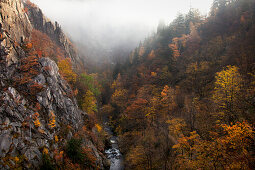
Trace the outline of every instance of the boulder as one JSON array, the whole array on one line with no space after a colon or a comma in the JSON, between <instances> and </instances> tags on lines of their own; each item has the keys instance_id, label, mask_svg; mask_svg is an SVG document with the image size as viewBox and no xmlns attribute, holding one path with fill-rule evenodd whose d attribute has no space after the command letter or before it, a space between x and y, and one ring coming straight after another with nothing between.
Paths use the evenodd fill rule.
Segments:
<instances>
[{"instance_id":1,"label":"boulder","mask_svg":"<svg viewBox=\"0 0 255 170\"><path fill-rule=\"evenodd\" d=\"M12 141L12 136L11 138L10 134L1 134L0 137L0 156L4 156L4 154L5 154L9 151Z\"/></svg>"}]
</instances>

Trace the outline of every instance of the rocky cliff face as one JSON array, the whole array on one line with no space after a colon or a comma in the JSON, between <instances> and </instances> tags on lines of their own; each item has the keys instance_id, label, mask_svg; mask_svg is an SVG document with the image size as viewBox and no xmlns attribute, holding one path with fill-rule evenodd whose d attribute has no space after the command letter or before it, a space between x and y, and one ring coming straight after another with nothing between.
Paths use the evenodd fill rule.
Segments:
<instances>
[{"instance_id":1,"label":"rocky cliff face","mask_svg":"<svg viewBox=\"0 0 255 170\"><path fill-rule=\"evenodd\" d=\"M71 137L84 125L84 121L89 119L87 114L79 110L75 99L72 95L72 90L67 83L59 74L57 64L49 58L39 58L35 56L29 56L27 50L27 46L23 44L23 39L29 39L33 27L40 28L44 28L48 35L57 36L60 44L64 45L66 52L71 54L72 50L68 49L67 40L65 36L58 26L54 26L43 20L43 16L39 9L31 23L26 13L23 4L20 0L0 0L0 22L2 26L0 37L0 132L0 169L12 169L20 166L26 169L34 169L41 164L43 150L48 150L51 157L55 157L53 152L64 146ZM91 149L96 160L97 166L103 170L103 155L98 151L87 135L82 141L84 146ZM76 54L71 57L77 61Z\"/></svg>"},{"instance_id":2,"label":"rocky cliff face","mask_svg":"<svg viewBox=\"0 0 255 170\"><path fill-rule=\"evenodd\" d=\"M66 53L67 57L68 55L76 65L80 64L82 61L77 51L73 45L70 40L64 33L60 26L57 22L53 23L46 17L43 14L40 8L36 7L37 6L32 6L28 4L25 4L25 6L28 10L27 13L30 21L34 28L41 31L41 32L46 33L49 37L63 48Z\"/></svg>"},{"instance_id":3,"label":"rocky cliff face","mask_svg":"<svg viewBox=\"0 0 255 170\"><path fill-rule=\"evenodd\" d=\"M6 31L8 38L3 40L2 44L5 44L5 47L9 47L13 49L13 48L12 44L16 42L20 44L23 38L24 40L24 37L29 37L32 29L32 26L29 20L27 15L24 12L24 6L22 2L21 1L13 0L1 0L0 9L1 11L0 16L0 21L2 24L4 30ZM8 65L10 65L17 62L17 50L10 50L10 52L7 58Z\"/></svg>"}]
</instances>

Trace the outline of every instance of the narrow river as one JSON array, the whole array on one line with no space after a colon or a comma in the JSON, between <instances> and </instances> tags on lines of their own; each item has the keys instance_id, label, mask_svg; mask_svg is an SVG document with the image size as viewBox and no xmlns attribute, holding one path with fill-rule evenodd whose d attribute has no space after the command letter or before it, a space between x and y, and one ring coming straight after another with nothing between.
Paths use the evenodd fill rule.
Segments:
<instances>
[{"instance_id":1,"label":"narrow river","mask_svg":"<svg viewBox=\"0 0 255 170\"><path fill-rule=\"evenodd\" d=\"M105 125L104 130L105 128L105 131L109 134L107 135L111 136L110 139L111 147L105 151L106 154L108 159L109 159L111 163L110 168L110 170L124 170L123 159L123 157L119 149L117 137L113 135L113 133L111 129L108 125Z\"/></svg>"}]
</instances>

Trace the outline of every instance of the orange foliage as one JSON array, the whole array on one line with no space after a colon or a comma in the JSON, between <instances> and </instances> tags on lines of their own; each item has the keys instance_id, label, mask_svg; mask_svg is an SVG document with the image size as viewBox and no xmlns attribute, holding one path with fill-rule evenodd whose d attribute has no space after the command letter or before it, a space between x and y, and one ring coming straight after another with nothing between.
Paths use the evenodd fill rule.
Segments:
<instances>
[{"instance_id":1,"label":"orange foliage","mask_svg":"<svg viewBox=\"0 0 255 170\"><path fill-rule=\"evenodd\" d=\"M169 86L167 85L165 85L163 90L162 90L161 95L164 99L165 95L166 97L169 90Z\"/></svg>"},{"instance_id":2,"label":"orange foliage","mask_svg":"<svg viewBox=\"0 0 255 170\"><path fill-rule=\"evenodd\" d=\"M180 55L178 48L179 47L175 44L169 44L169 48L172 49L173 53L173 55L175 59L179 57Z\"/></svg>"},{"instance_id":3,"label":"orange foliage","mask_svg":"<svg viewBox=\"0 0 255 170\"><path fill-rule=\"evenodd\" d=\"M205 140L200 137L196 132L191 132L189 136L184 136L178 140L179 143L173 146L178 154L176 162L180 170L185 167L189 167L192 169L210 169L213 167L216 169L249 169L248 164L249 162L253 162L255 160L249 155L249 150L252 149L251 144L254 138L254 131L251 125L246 122L238 123L230 125L223 124L219 126L223 129L218 129L219 132L211 132L211 140Z\"/></svg>"},{"instance_id":4,"label":"orange foliage","mask_svg":"<svg viewBox=\"0 0 255 170\"><path fill-rule=\"evenodd\" d=\"M77 88L76 88L73 93L74 93L75 96L77 96L79 91L78 90Z\"/></svg>"},{"instance_id":5,"label":"orange foliage","mask_svg":"<svg viewBox=\"0 0 255 170\"><path fill-rule=\"evenodd\" d=\"M137 99L129 106L127 108L125 112L127 112L129 115L131 120L132 119L140 119L144 118L145 115L142 113L145 113L145 109L147 104L148 104L148 101L144 99L140 98L138 99Z\"/></svg>"},{"instance_id":6,"label":"orange foliage","mask_svg":"<svg viewBox=\"0 0 255 170\"><path fill-rule=\"evenodd\" d=\"M39 74L39 65L38 58L35 56L29 56L27 57L22 59L21 62L20 70L23 74L22 78L18 80L18 84L20 85L24 85L27 84L29 88L29 91L31 95L35 95L43 89L43 87L41 84L37 84L39 83L33 81L33 80L31 79Z\"/></svg>"},{"instance_id":7,"label":"orange foliage","mask_svg":"<svg viewBox=\"0 0 255 170\"><path fill-rule=\"evenodd\" d=\"M151 72L151 77L156 77L157 75L157 73L155 72Z\"/></svg>"},{"instance_id":8,"label":"orange foliage","mask_svg":"<svg viewBox=\"0 0 255 170\"><path fill-rule=\"evenodd\" d=\"M37 83L38 82L34 82L33 84L29 86L30 92L31 95L35 95L39 92L43 90L43 86L42 85Z\"/></svg>"},{"instance_id":9,"label":"orange foliage","mask_svg":"<svg viewBox=\"0 0 255 170\"><path fill-rule=\"evenodd\" d=\"M54 42L50 39L47 34L40 32L42 31L36 30L34 29L32 32L32 37L31 41L35 49L36 53L39 57L48 57L56 61L60 59L64 59L64 55L65 57L63 50Z\"/></svg>"},{"instance_id":10,"label":"orange foliage","mask_svg":"<svg viewBox=\"0 0 255 170\"><path fill-rule=\"evenodd\" d=\"M39 120L39 113L37 112L33 114L32 117L34 121L34 125L37 127L39 127L41 124Z\"/></svg>"},{"instance_id":11,"label":"orange foliage","mask_svg":"<svg viewBox=\"0 0 255 170\"><path fill-rule=\"evenodd\" d=\"M96 160L97 160L93 153L93 150L92 149L88 147L84 147L83 149L83 153L85 156L85 161L87 165L87 166L91 167L96 168Z\"/></svg>"},{"instance_id":12,"label":"orange foliage","mask_svg":"<svg viewBox=\"0 0 255 170\"><path fill-rule=\"evenodd\" d=\"M55 113L54 115L53 111L50 112L49 124L48 124L51 129L55 127L56 127L56 122L55 117L56 119Z\"/></svg>"},{"instance_id":13,"label":"orange foliage","mask_svg":"<svg viewBox=\"0 0 255 170\"><path fill-rule=\"evenodd\" d=\"M55 150L54 153L55 156L54 157L56 161L57 162L61 162L63 159L64 152L62 151L58 152L58 150Z\"/></svg>"},{"instance_id":14,"label":"orange foliage","mask_svg":"<svg viewBox=\"0 0 255 170\"><path fill-rule=\"evenodd\" d=\"M32 49L33 48L33 44L32 43L29 43L25 44L25 47L28 49Z\"/></svg>"},{"instance_id":15,"label":"orange foliage","mask_svg":"<svg viewBox=\"0 0 255 170\"><path fill-rule=\"evenodd\" d=\"M64 160L65 164L65 169L70 170L81 170L81 169L80 165L76 163L77 164L72 163L72 162L69 158L65 158Z\"/></svg>"},{"instance_id":16,"label":"orange foliage","mask_svg":"<svg viewBox=\"0 0 255 170\"><path fill-rule=\"evenodd\" d=\"M21 87L24 86L24 85L28 87L29 91L28 91L30 96L34 96L43 89L43 86L34 81L33 82L33 78L39 74L39 68L40 66L38 61L38 57L37 57L33 55L31 56L26 57L22 59L21 60L21 64L19 68L20 72L22 73L22 77L20 78L16 78L16 84L17 88L19 88L23 94L28 95L26 91Z\"/></svg>"},{"instance_id":17,"label":"orange foliage","mask_svg":"<svg viewBox=\"0 0 255 170\"><path fill-rule=\"evenodd\" d=\"M39 64L38 62L38 58L35 56L29 56L27 57L22 59L21 61L22 65L21 64L20 70L23 72L29 72L30 75L33 76L37 75L39 73L38 68Z\"/></svg>"}]
</instances>

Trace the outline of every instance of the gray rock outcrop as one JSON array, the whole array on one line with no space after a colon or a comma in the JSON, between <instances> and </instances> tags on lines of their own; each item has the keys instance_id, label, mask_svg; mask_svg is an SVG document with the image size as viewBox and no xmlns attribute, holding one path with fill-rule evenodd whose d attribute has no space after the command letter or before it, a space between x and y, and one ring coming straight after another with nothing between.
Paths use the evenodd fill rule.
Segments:
<instances>
[{"instance_id":1,"label":"gray rock outcrop","mask_svg":"<svg viewBox=\"0 0 255 170\"><path fill-rule=\"evenodd\" d=\"M43 148L46 148L51 156L54 155L53 151L64 146L67 142L84 124L84 120L89 119L87 114L78 109L76 100L72 94L72 90L66 81L62 79L59 73L59 69L56 63L48 58L39 58L36 69L39 73L28 80L41 88L34 95L29 88L34 84L29 83L18 85L24 73L20 69L22 63L21 61L27 57L22 45L24 39L30 39L31 32L33 28L42 29L49 35L56 38L73 60L78 61L77 56L69 47L66 37L58 25L52 25L50 21L46 21L39 8L35 8L35 14L31 13L33 19L31 24L29 18L24 10L24 6L21 0L0 0L0 22L2 26L1 30L2 39L0 39L0 126L0 169L13 169L18 163L22 161L22 169L36 169L41 164ZM91 140L85 135L84 143L88 147L92 149L96 159L96 163L99 168L103 170L103 164L104 160L103 156L97 149ZM50 123L54 114L54 123L55 127L51 127ZM55 136L58 136L58 141L56 141ZM72 128L68 130L68 125Z\"/></svg>"}]
</instances>

